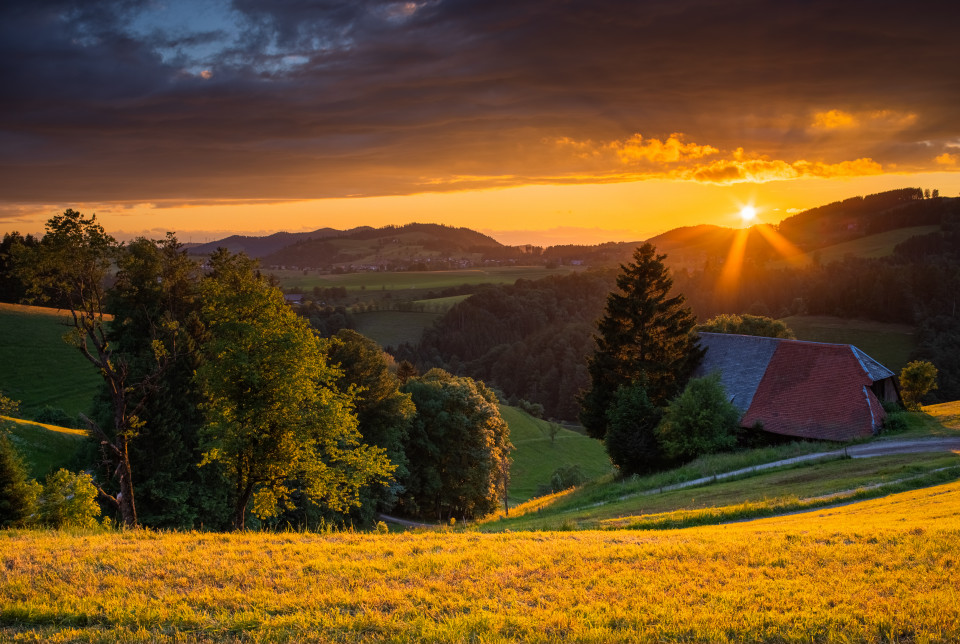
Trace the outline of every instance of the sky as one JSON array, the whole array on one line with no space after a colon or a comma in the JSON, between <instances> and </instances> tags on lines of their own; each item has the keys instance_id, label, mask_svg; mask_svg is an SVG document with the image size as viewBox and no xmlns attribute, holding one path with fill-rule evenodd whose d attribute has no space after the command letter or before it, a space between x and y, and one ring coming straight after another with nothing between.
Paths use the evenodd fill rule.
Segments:
<instances>
[{"instance_id":1,"label":"sky","mask_svg":"<svg viewBox=\"0 0 960 644\"><path fill-rule=\"evenodd\" d=\"M46 219L68 207L95 214L108 231L122 238L175 231L182 241L209 241L234 233L250 234L427 222L479 229L506 243L582 243L642 239L684 224L741 225L740 209L753 204L761 221L776 223L797 211L849 197L904 187L937 188L943 196L960 196L960 48L956 44L957 9L952 2L836 0L424 0L409 2L373 0L5 0L0 9L0 231L41 232Z\"/></svg>"}]
</instances>

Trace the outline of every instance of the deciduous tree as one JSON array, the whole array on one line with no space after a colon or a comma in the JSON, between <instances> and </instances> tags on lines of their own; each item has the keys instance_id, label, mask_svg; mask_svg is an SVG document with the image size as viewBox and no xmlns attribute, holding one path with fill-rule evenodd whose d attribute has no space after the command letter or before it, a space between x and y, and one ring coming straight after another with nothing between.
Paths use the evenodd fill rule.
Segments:
<instances>
[{"instance_id":1,"label":"deciduous tree","mask_svg":"<svg viewBox=\"0 0 960 644\"><path fill-rule=\"evenodd\" d=\"M74 210L69 209L47 221L45 235L36 247L13 246L16 275L29 287L28 293L34 301L67 309L71 315L73 328L65 337L102 375L112 411L109 426L105 429L94 421L87 423L100 444L109 475L117 479L119 491L115 495L98 486L101 495L118 508L125 527L136 527L137 519L129 444L135 437L142 423L138 415L147 397L134 397L131 393L152 388L151 377L133 382L128 362L117 357L107 337L106 318L106 279L121 251L121 245L97 223L95 215L89 218ZM162 355L154 355L159 366Z\"/></svg>"},{"instance_id":2,"label":"deciduous tree","mask_svg":"<svg viewBox=\"0 0 960 644\"><path fill-rule=\"evenodd\" d=\"M731 449L736 445L740 412L728 399L718 372L705 377L691 379L682 393L669 402L657 432L659 442L667 457L684 461L706 454Z\"/></svg>"},{"instance_id":3,"label":"deciduous tree","mask_svg":"<svg viewBox=\"0 0 960 644\"><path fill-rule=\"evenodd\" d=\"M306 323L288 308L280 291L260 276L251 260L221 250L210 259L211 275L204 281L202 315L209 335L203 346L204 360L196 374L204 394L208 424L203 433L204 462L220 462L233 485L233 528L244 529L248 505L259 518L273 517L281 508L289 508L294 489L334 511L344 511L359 504L359 489L375 480L387 480L394 470L383 449L361 444L351 396L335 388L337 370L328 365L325 342L315 336Z\"/></svg>"},{"instance_id":4,"label":"deciduous tree","mask_svg":"<svg viewBox=\"0 0 960 644\"><path fill-rule=\"evenodd\" d=\"M921 400L931 391L937 389L937 368L931 363L927 361L912 361L902 369L899 377L902 397L906 408L910 410L919 410Z\"/></svg>"},{"instance_id":5,"label":"deciduous tree","mask_svg":"<svg viewBox=\"0 0 960 644\"><path fill-rule=\"evenodd\" d=\"M411 514L445 520L452 517L471 518L491 513L505 497L509 482L510 450L509 428L500 415L496 395L481 382L465 377L456 377L440 369L432 369L421 377L409 379L403 389L412 395L417 412L411 428L407 449L410 471L403 508Z\"/></svg>"},{"instance_id":6,"label":"deciduous tree","mask_svg":"<svg viewBox=\"0 0 960 644\"><path fill-rule=\"evenodd\" d=\"M768 317L746 314L741 315L733 314L719 314L697 327L698 331L790 339L794 339L795 335L785 322Z\"/></svg>"}]
</instances>

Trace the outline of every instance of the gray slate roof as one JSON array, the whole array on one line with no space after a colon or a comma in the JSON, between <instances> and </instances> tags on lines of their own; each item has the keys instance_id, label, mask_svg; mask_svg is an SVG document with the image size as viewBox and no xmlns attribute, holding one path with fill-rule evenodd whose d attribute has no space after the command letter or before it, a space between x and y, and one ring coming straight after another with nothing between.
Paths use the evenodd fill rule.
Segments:
<instances>
[{"instance_id":1,"label":"gray slate roof","mask_svg":"<svg viewBox=\"0 0 960 644\"><path fill-rule=\"evenodd\" d=\"M858 359L870 378L875 382L891 377L895 375L892 371L875 360L854 345L849 345L854 354Z\"/></svg>"},{"instance_id":2,"label":"gray slate roof","mask_svg":"<svg viewBox=\"0 0 960 644\"><path fill-rule=\"evenodd\" d=\"M694 377L706 376L715 371L719 371L722 383L732 403L742 411L746 411L752 402L755 393L766 371L768 364L781 340L776 338L700 332L700 346L706 349L706 353L701 363L695 372Z\"/></svg>"}]
</instances>

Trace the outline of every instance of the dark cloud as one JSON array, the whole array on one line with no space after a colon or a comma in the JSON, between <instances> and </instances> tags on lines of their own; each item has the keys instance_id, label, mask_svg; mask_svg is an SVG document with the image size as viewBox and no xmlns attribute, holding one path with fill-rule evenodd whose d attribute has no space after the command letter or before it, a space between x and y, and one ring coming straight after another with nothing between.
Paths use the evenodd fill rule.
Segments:
<instances>
[{"instance_id":1,"label":"dark cloud","mask_svg":"<svg viewBox=\"0 0 960 644\"><path fill-rule=\"evenodd\" d=\"M694 0L648 2L452 0L412 2L305 0L236 0L232 6L212 4L202 17L194 5L183 2L177 21L149 13L149 2L10 2L0 9L0 152L0 198L10 201L302 198L356 194L394 194L461 185L462 175L477 186L529 181L579 181L596 172L605 181L625 169L557 150L557 139L591 143L596 149L639 135L664 141L677 131L692 143L716 147L728 158L738 148L775 160L838 163L871 157L876 163L923 166L960 138L955 112L960 96L953 6L942 2ZM857 127L816 129L815 117L834 109L857 117ZM732 161L688 176L736 175ZM893 115L884 122L868 115L885 111Z\"/></svg>"}]
</instances>

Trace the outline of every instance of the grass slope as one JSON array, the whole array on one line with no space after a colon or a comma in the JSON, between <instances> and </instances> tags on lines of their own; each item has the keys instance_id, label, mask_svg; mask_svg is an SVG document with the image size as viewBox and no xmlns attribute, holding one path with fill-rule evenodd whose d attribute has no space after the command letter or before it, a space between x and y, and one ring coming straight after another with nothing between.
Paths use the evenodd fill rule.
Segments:
<instances>
[{"instance_id":1,"label":"grass slope","mask_svg":"<svg viewBox=\"0 0 960 644\"><path fill-rule=\"evenodd\" d=\"M957 536L960 532L960 482L847 506L740 524L651 533L640 531L482 534L467 532L388 534L220 534L131 532L75 534L46 531L6 531L0 534L0 640L15 642L330 642L392 641L509 642L938 642L960 641L960 605L957 601Z\"/></svg>"},{"instance_id":2,"label":"grass slope","mask_svg":"<svg viewBox=\"0 0 960 644\"><path fill-rule=\"evenodd\" d=\"M524 506L514 509L510 518L483 524L484 531L527 530L592 529L618 527L657 529L713 524L781 513L885 494L903 489L960 479L960 454L928 453L811 462L766 472L735 480L725 480L696 487L660 492L654 490L647 493L625 491L620 498L597 500L599 490L587 486L565 495L559 495L550 503L537 502L529 509ZM607 482L598 487L619 485Z\"/></svg>"},{"instance_id":3,"label":"grass slope","mask_svg":"<svg viewBox=\"0 0 960 644\"><path fill-rule=\"evenodd\" d=\"M28 421L0 417L0 424L4 424L10 429L11 439L27 465L29 475L34 479L43 480L47 474L62 467L69 468L79 447L88 435L82 430L70 429Z\"/></svg>"},{"instance_id":4,"label":"grass slope","mask_svg":"<svg viewBox=\"0 0 960 644\"><path fill-rule=\"evenodd\" d=\"M434 312L373 311L354 314L354 322L356 331L376 341L383 347L397 347L405 341L415 345L420 339L424 330L431 325L442 314Z\"/></svg>"},{"instance_id":5,"label":"grass slope","mask_svg":"<svg viewBox=\"0 0 960 644\"><path fill-rule=\"evenodd\" d=\"M412 271L390 272L364 272L341 274L321 274L310 270L305 276L303 271L277 270L270 271L279 281L283 288L311 289L315 286L326 287L346 287L354 296L359 291L393 291L394 297L401 297L396 291L448 288L468 284L512 284L520 278L533 280L552 275L562 275L575 270L569 267L547 268L541 266L515 267L494 267L479 269L416 272Z\"/></svg>"},{"instance_id":6,"label":"grass slope","mask_svg":"<svg viewBox=\"0 0 960 644\"><path fill-rule=\"evenodd\" d=\"M21 414L30 418L45 405L63 408L70 416L81 412L88 413L100 382L97 372L76 350L61 339L68 329L64 324L67 314L52 309L0 303L0 388L8 397L21 401Z\"/></svg>"},{"instance_id":7,"label":"grass slope","mask_svg":"<svg viewBox=\"0 0 960 644\"><path fill-rule=\"evenodd\" d=\"M549 422L537 419L515 407L501 406L501 414L510 427L511 438L514 448L509 497L511 502L515 503L528 500L536 495L540 486L549 484L551 476L559 467L577 464L586 478L591 479L610 473L612 466L603 446L600 442L568 429L560 427L554 440L550 441Z\"/></svg>"},{"instance_id":8,"label":"grass slope","mask_svg":"<svg viewBox=\"0 0 960 644\"><path fill-rule=\"evenodd\" d=\"M819 342L853 344L898 374L907 363L910 355L916 345L913 326L825 316L791 316L782 319L794 332L798 339Z\"/></svg>"},{"instance_id":9,"label":"grass slope","mask_svg":"<svg viewBox=\"0 0 960 644\"><path fill-rule=\"evenodd\" d=\"M790 263L810 263L815 258L822 264L828 264L835 261L840 261L848 256L867 258L877 258L892 255L896 245L914 236L929 234L941 230L938 224L928 226L917 226L892 230L829 246L798 256L790 257ZM781 262L783 266L788 262Z\"/></svg>"}]
</instances>

